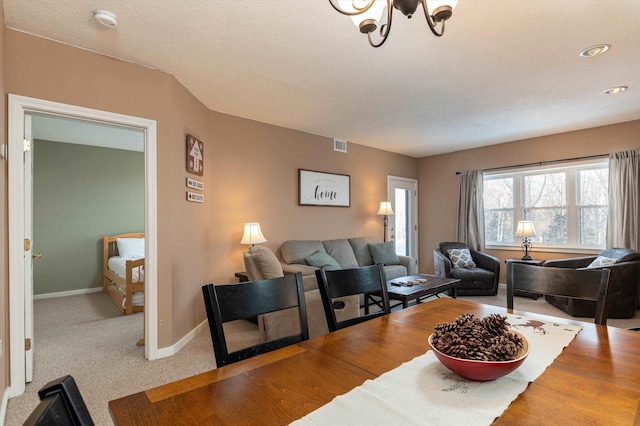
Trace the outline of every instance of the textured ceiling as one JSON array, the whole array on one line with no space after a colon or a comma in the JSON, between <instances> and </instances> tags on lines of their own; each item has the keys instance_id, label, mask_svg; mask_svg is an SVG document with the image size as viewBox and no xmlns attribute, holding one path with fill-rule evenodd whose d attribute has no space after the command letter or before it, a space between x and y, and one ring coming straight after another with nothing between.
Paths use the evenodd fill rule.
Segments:
<instances>
[{"instance_id":1,"label":"textured ceiling","mask_svg":"<svg viewBox=\"0 0 640 426\"><path fill-rule=\"evenodd\" d=\"M346 16L336 13L327 0L4 0L5 23L8 27L171 73L211 110L413 156L420 157L538 136L640 119L640 0L460 0L442 38L433 37L421 13L409 20L395 10L392 31L384 46L374 50ZM117 14L118 26L112 30L95 24L92 11L103 8ZM603 56L587 59L578 57L580 50L601 42L613 45ZM604 89L625 84L630 89L617 96L604 95Z\"/></svg>"}]
</instances>

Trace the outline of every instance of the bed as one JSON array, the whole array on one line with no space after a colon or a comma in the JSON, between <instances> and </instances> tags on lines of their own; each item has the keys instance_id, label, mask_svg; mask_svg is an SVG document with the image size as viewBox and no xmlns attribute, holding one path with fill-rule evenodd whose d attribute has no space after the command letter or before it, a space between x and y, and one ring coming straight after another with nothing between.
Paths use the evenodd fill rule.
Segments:
<instances>
[{"instance_id":1,"label":"bed","mask_svg":"<svg viewBox=\"0 0 640 426\"><path fill-rule=\"evenodd\" d=\"M129 233L103 237L103 291L109 295L119 309L126 315L144 311L144 233Z\"/></svg>"}]
</instances>

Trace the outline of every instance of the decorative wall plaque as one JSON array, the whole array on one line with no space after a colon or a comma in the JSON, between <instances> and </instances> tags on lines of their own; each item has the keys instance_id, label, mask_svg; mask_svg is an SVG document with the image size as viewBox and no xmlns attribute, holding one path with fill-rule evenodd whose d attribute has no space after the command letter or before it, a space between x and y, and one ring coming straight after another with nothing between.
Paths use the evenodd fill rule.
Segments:
<instances>
[{"instance_id":1,"label":"decorative wall plaque","mask_svg":"<svg viewBox=\"0 0 640 426\"><path fill-rule=\"evenodd\" d=\"M188 134L187 137L187 172L195 174L201 176L203 175L203 167L204 149L203 142L199 140L193 136Z\"/></svg>"}]
</instances>

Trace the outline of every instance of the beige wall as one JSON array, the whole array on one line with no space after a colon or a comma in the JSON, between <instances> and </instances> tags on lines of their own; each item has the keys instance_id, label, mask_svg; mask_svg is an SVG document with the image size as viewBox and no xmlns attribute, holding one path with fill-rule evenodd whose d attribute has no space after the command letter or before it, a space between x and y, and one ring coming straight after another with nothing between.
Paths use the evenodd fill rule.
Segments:
<instances>
[{"instance_id":1,"label":"beige wall","mask_svg":"<svg viewBox=\"0 0 640 426\"><path fill-rule=\"evenodd\" d=\"M170 75L11 30L6 31L6 91L11 93L157 120L158 214L158 258L159 346L165 347L175 343L206 318L200 289L203 284L234 282L233 273L243 269L240 240L244 221L259 221L268 241L266 245L275 250L286 239L326 238L382 234L382 221L375 215L379 202L386 198L386 178L388 174L416 178L418 160L349 143L347 154L333 153L331 139L282 128L210 111ZM297 168L303 168L351 175L351 208L298 207L297 198ZM204 177L206 203L186 203L185 133L191 133L204 141Z\"/></svg>"},{"instance_id":2,"label":"beige wall","mask_svg":"<svg viewBox=\"0 0 640 426\"><path fill-rule=\"evenodd\" d=\"M9 335L8 330L8 309L9 305L8 300L8 243L7 194L8 190L7 186L8 176L7 160L0 160L0 197L2 201L0 208L0 224L1 228L0 237L0 293L4 302L0 304L0 338L2 342L0 346L2 353L0 357L0 402L4 396L5 391L9 384L9 369L8 344L7 339ZM0 103L0 132L1 140L0 144L5 143L7 139L6 123L7 121L5 87L5 30L3 8L0 8L0 95L3 99Z\"/></svg>"},{"instance_id":3,"label":"beige wall","mask_svg":"<svg viewBox=\"0 0 640 426\"><path fill-rule=\"evenodd\" d=\"M433 273L433 250L440 241L455 241L457 200L459 180L455 171L475 169L482 169L602 154L631 149L640 148L640 120L624 123L547 136L424 158L419 161L420 260L422 272ZM542 259L550 259L582 256L574 253L548 253L537 251L534 246L533 258ZM503 266L506 258L521 257L521 251L487 251L500 259ZM501 268L501 283L506 281L504 267Z\"/></svg>"}]
</instances>

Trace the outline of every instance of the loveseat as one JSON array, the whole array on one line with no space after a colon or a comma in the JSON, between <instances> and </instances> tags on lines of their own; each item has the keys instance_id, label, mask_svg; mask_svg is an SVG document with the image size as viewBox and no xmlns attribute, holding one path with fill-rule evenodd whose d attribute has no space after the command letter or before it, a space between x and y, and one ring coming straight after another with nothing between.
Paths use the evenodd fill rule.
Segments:
<instances>
[{"instance_id":1,"label":"loveseat","mask_svg":"<svg viewBox=\"0 0 640 426\"><path fill-rule=\"evenodd\" d=\"M603 251L597 256L551 260L544 262L542 267L572 268L572 269L595 268L599 269L605 267L610 270L609 284L611 295L608 318L630 318L634 316L638 307L640 307L639 289L640 285L640 252L635 250L623 248L610 248ZM595 302L558 296L544 296L548 302L569 314L578 317L593 317L595 313Z\"/></svg>"}]
</instances>

